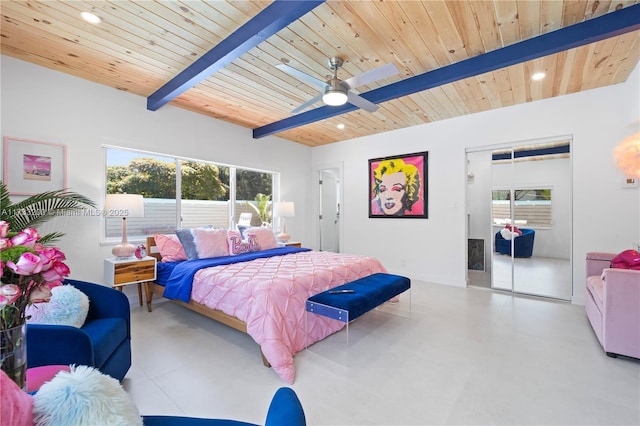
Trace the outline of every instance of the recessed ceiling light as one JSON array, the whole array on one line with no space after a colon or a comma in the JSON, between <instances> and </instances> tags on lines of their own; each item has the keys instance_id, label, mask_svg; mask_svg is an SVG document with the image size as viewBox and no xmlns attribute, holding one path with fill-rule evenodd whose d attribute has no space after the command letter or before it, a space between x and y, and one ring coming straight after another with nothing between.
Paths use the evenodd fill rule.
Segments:
<instances>
[{"instance_id":1,"label":"recessed ceiling light","mask_svg":"<svg viewBox=\"0 0 640 426\"><path fill-rule=\"evenodd\" d=\"M345 124L341 123L339 125L338 123L336 127L341 130L345 128Z\"/></svg>"},{"instance_id":2,"label":"recessed ceiling light","mask_svg":"<svg viewBox=\"0 0 640 426\"><path fill-rule=\"evenodd\" d=\"M97 24L101 22L101 18L89 12L81 12L81 17L86 21L93 24Z\"/></svg>"},{"instance_id":3,"label":"recessed ceiling light","mask_svg":"<svg viewBox=\"0 0 640 426\"><path fill-rule=\"evenodd\" d=\"M546 74L547 73L541 72L536 72L538 73L534 73L531 77L532 80L540 80L544 78L545 78Z\"/></svg>"}]
</instances>

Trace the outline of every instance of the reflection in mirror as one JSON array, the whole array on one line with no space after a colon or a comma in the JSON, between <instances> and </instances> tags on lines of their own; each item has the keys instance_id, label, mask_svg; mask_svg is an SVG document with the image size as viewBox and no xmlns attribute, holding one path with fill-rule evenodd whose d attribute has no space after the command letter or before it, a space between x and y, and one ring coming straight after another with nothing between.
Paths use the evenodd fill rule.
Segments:
<instances>
[{"instance_id":1,"label":"reflection in mirror","mask_svg":"<svg viewBox=\"0 0 640 426\"><path fill-rule=\"evenodd\" d=\"M570 300L572 292L571 281L571 187L570 139L517 146L507 149L467 152L468 173L473 173L474 179L469 181L467 194L469 239L486 239L488 264L483 276L489 280L491 288L566 300ZM481 273L469 270L468 274L470 286L482 282ZM478 218L486 217L482 230L478 228ZM487 214L481 212L486 208Z\"/></svg>"}]
</instances>

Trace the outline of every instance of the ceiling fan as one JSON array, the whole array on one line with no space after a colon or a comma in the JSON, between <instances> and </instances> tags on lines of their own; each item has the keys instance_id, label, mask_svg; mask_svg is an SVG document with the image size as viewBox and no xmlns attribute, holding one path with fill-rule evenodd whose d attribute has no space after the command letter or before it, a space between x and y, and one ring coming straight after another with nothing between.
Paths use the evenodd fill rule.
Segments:
<instances>
[{"instance_id":1,"label":"ceiling fan","mask_svg":"<svg viewBox=\"0 0 640 426\"><path fill-rule=\"evenodd\" d=\"M374 112L380 107L350 90L383 78L389 77L398 73L396 66L392 63L361 73L346 80L342 80L337 77L337 71L343 64L343 59L339 57L332 57L328 59L328 66L333 72L333 77L325 82L296 69L286 64L280 64L276 65L277 68L294 76L306 82L321 87L324 92L299 106L291 111L291 113L297 113L307 108L321 100L327 105L334 106L338 106L343 105L348 102L355 106L370 112Z\"/></svg>"}]
</instances>

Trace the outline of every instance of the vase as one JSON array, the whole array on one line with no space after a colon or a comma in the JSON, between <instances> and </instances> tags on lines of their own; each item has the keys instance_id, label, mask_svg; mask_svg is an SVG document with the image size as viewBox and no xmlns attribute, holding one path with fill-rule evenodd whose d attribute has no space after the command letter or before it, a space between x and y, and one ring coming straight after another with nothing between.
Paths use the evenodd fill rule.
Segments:
<instances>
[{"instance_id":1,"label":"vase","mask_svg":"<svg viewBox=\"0 0 640 426\"><path fill-rule=\"evenodd\" d=\"M2 371L22 389L26 391L27 354L26 349L26 323L12 328L0 330L0 367Z\"/></svg>"}]
</instances>

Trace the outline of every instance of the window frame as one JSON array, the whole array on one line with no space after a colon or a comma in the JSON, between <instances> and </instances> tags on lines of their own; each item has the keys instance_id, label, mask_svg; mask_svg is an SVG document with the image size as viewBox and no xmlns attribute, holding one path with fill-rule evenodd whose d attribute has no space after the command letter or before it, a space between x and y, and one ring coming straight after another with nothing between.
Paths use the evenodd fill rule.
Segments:
<instances>
[{"instance_id":1,"label":"window frame","mask_svg":"<svg viewBox=\"0 0 640 426\"><path fill-rule=\"evenodd\" d=\"M279 198L280 173L276 171L228 164L218 162L187 157L114 145L110 144L101 144L103 155L103 182L101 190L103 203L106 198L108 185L107 176L107 162L109 150L123 151L134 154L163 157L173 159L176 163L176 221L175 225L176 229L180 229L182 220L182 213L181 198L182 193L181 188L181 175L182 161L194 162L210 164L217 166L229 168L229 196L228 200L229 208L229 218L228 229L235 225L235 218L237 215L236 206L237 202L236 195L237 190L236 181L236 174L237 170L245 170L253 172L271 175L271 186L272 190L271 199L272 203ZM116 243L121 240L121 236L115 237L107 236L106 216L101 222L102 229L101 232L103 243ZM135 234L127 236L130 241L141 241L145 239L147 235Z\"/></svg>"}]
</instances>

